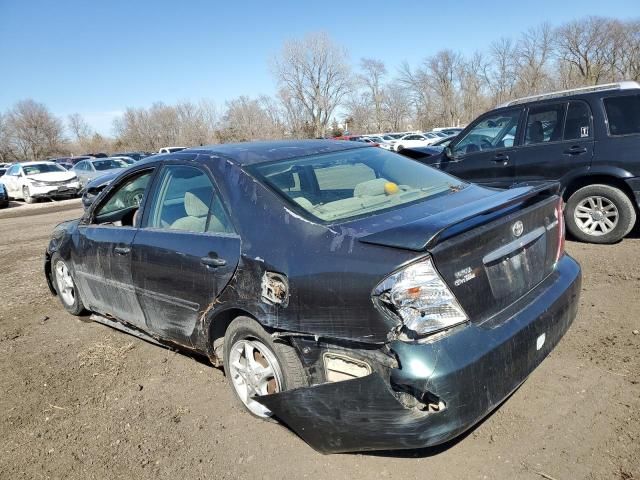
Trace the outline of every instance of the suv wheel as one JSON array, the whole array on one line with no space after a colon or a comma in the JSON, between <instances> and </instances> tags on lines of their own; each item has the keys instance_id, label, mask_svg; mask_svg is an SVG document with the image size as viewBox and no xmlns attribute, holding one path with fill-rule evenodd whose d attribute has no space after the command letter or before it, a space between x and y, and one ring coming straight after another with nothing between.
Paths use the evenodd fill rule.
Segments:
<instances>
[{"instance_id":1,"label":"suv wheel","mask_svg":"<svg viewBox=\"0 0 640 480\"><path fill-rule=\"evenodd\" d=\"M273 414L265 407L251 397L272 394L307 385L306 377L300 360L294 348L287 344L279 341L274 341L258 322L248 317L238 317L228 326L224 340L224 369L234 395L252 415L262 418L269 418Z\"/></svg>"},{"instance_id":2,"label":"suv wheel","mask_svg":"<svg viewBox=\"0 0 640 480\"><path fill-rule=\"evenodd\" d=\"M633 204L626 194L617 188L607 185L597 184L583 187L572 194L567 203L565 211L565 217L567 229L576 239L587 242L605 244L617 242L630 232L635 224L636 214Z\"/></svg>"}]
</instances>

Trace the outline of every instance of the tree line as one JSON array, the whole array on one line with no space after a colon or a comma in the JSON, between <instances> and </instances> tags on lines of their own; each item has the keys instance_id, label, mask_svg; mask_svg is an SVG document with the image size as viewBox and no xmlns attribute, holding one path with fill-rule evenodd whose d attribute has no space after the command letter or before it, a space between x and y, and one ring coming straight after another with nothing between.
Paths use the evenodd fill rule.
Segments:
<instances>
[{"instance_id":1,"label":"tree line","mask_svg":"<svg viewBox=\"0 0 640 480\"><path fill-rule=\"evenodd\" d=\"M94 131L78 113L64 119L54 116L45 105L30 99L20 101L0 116L0 161L39 160L55 155L132 150L157 151L160 147L173 145L190 146L223 142L284 138L311 138L343 134L346 128L352 133L416 130L464 125L481 113L511 99L543 92L624 80L640 81L640 19L626 21L601 17L585 17L554 27L547 23L528 29L515 38L505 37L496 39L486 49L467 55L448 49L440 50L416 65L402 63L393 70L377 58L363 58L354 64L345 48L337 44L325 32L311 33L302 38L287 41L268 64L276 85L276 95L255 97L241 96L226 102L222 108L208 100L167 105L159 102L145 108L129 107L114 123L112 137L106 137Z\"/></svg>"}]
</instances>

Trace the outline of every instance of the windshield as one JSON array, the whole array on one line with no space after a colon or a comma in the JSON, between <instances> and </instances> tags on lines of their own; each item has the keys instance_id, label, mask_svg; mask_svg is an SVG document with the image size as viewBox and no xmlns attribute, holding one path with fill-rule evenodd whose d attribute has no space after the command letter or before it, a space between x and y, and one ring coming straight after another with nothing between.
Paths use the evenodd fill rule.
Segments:
<instances>
[{"instance_id":1,"label":"windshield","mask_svg":"<svg viewBox=\"0 0 640 480\"><path fill-rule=\"evenodd\" d=\"M113 169L123 168L127 166L127 163L119 159L107 159L105 160L101 160L92 162L93 165L96 171L101 171Z\"/></svg>"},{"instance_id":2,"label":"windshield","mask_svg":"<svg viewBox=\"0 0 640 480\"><path fill-rule=\"evenodd\" d=\"M425 199L441 193L459 189L462 184L460 180L420 163L383 149L373 148L359 148L334 153L254 165L249 170L260 180L275 190L289 202L317 219L327 222L355 218Z\"/></svg>"},{"instance_id":3,"label":"windshield","mask_svg":"<svg viewBox=\"0 0 640 480\"><path fill-rule=\"evenodd\" d=\"M23 165L23 171L26 176L34 175L43 173L62 172L67 171L62 167L54 163L42 163L44 164Z\"/></svg>"}]
</instances>

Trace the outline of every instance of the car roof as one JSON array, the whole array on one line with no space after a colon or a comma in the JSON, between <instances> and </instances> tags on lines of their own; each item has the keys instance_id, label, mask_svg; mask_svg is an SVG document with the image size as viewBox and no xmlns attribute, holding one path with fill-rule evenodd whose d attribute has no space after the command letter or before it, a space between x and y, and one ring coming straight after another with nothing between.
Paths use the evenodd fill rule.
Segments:
<instances>
[{"instance_id":1,"label":"car roof","mask_svg":"<svg viewBox=\"0 0 640 480\"><path fill-rule=\"evenodd\" d=\"M211 145L186 149L178 153L198 153L214 155L226 158L241 166L308 156L341 151L358 148L374 148L370 144L358 142L337 140L281 140L277 141L260 141ZM163 155L159 155L154 158L158 159Z\"/></svg>"},{"instance_id":2,"label":"car roof","mask_svg":"<svg viewBox=\"0 0 640 480\"><path fill-rule=\"evenodd\" d=\"M15 163L18 165L23 166L36 165L47 164L51 164L58 165L54 162L50 161L31 161L29 162L23 162Z\"/></svg>"}]
</instances>

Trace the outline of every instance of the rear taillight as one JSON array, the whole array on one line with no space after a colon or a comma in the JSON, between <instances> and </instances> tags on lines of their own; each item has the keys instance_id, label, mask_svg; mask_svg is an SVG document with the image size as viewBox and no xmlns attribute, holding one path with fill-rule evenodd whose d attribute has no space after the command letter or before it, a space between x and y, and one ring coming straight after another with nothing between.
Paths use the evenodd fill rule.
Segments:
<instances>
[{"instance_id":1,"label":"rear taillight","mask_svg":"<svg viewBox=\"0 0 640 480\"><path fill-rule=\"evenodd\" d=\"M556 264L560 259L564 253L565 249L565 232L564 209L564 202L561 197L557 202L555 210L555 214L558 224L557 235L558 233L558 239L557 250L555 260Z\"/></svg>"},{"instance_id":2,"label":"rear taillight","mask_svg":"<svg viewBox=\"0 0 640 480\"><path fill-rule=\"evenodd\" d=\"M467 321L468 317L451 291L436 270L429 256L400 270L385 278L373 291L373 295L386 308L398 316L406 328L420 335L433 333Z\"/></svg>"}]
</instances>

